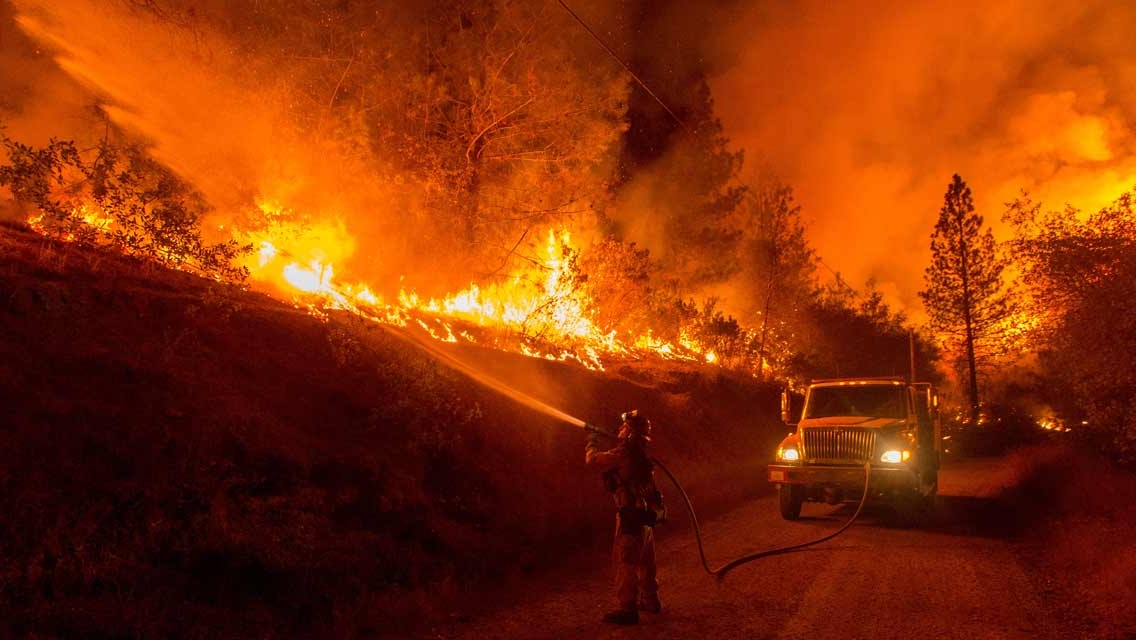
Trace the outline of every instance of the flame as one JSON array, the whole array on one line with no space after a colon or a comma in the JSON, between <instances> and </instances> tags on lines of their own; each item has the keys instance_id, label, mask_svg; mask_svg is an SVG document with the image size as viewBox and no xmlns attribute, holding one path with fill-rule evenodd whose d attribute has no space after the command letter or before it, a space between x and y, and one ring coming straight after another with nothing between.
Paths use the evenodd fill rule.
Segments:
<instances>
[{"instance_id":1,"label":"flame","mask_svg":"<svg viewBox=\"0 0 1136 640\"><path fill-rule=\"evenodd\" d=\"M311 294L329 294L334 291L331 282L335 270L329 265L323 265L317 260L313 260L307 268L303 267L296 263L291 263L285 266L282 273L283 278L297 290Z\"/></svg>"},{"instance_id":2,"label":"flame","mask_svg":"<svg viewBox=\"0 0 1136 640\"><path fill-rule=\"evenodd\" d=\"M404 284L393 299L386 299L369 284L338 281L337 264L345 263L354 253L355 243L342 221L333 215L313 222L270 199L258 203L263 222L252 231L240 231L235 224L227 231L240 242L253 245L253 251L241 260L255 287L285 295L317 317L326 318L329 310L345 310L379 323L418 329L437 341L477 343L518 352L531 357L578 364L594 370L603 370L608 359L648 356L720 366L719 356L683 331L674 343L656 338L650 330L639 336L621 336L615 331L604 332L595 322L595 305L584 293L574 259L580 253L567 229L548 229L541 257L530 267L489 283L472 283L465 289L448 295L428 298ZM75 209L71 217L99 234L109 234L115 225L113 214L85 204ZM41 214L27 219L32 228L46 234Z\"/></svg>"},{"instance_id":3,"label":"flame","mask_svg":"<svg viewBox=\"0 0 1136 640\"><path fill-rule=\"evenodd\" d=\"M89 229L97 234L106 235L112 231L115 221L111 215L97 206L89 204L82 204L70 210L67 221L77 224L86 225ZM44 234L50 233L45 222L45 214L41 213L28 216L27 223L30 228L39 233ZM77 239L73 231L61 236L62 240L70 242Z\"/></svg>"},{"instance_id":4,"label":"flame","mask_svg":"<svg viewBox=\"0 0 1136 640\"><path fill-rule=\"evenodd\" d=\"M605 360L650 355L667 359L719 364L719 356L684 333L675 344L655 338L650 332L641 336L621 336L615 331L604 332L596 323L594 303L582 292L572 258L579 253L568 230L548 229L541 259L530 268L489 283L472 283L463 290L440 297L425 297L404 283L394 298L387 300L366 283L346 283L336 280L335 264L322 258L331 255L348 256L351 252L334 246L336 240L352 246L341 225L312 226L277 224L261 234L254 266L249 264L254 280L284 289L295 296L319 296L325 309L344 309L377 322L419 329L438 341L453 343L461 341L509 349L536 358L575 363L596 370L603 370ZM307 261L288 259L301 256L310 257Z\"/></svg>"}]
</instances>

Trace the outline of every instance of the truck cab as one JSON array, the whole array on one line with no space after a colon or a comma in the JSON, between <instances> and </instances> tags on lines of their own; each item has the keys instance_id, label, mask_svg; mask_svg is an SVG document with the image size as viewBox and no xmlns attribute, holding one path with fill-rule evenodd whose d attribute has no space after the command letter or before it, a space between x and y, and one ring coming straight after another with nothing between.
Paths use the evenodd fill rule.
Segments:
<instances>
[{"instance_id":1,"label":"truck cab","mask_svg":"<svg viewBox=\"0 0 1136 640\"><path fill-rule=\"evenodd\" d=\"M929 383L907 383L901 378L847 378L814 381L807 387L799 420L792 422L789 393L782 394L782 420L796 429L779 444L775 461L767 467L767 479L778 487L781 516L787 520L798 520L804 502L812 501L833 504L861 499L867 478L869 500L890 504L903 519L915 519L932 510L937 493L939 461L941 445L936 396Z\"/></svg>"}]
</instances>

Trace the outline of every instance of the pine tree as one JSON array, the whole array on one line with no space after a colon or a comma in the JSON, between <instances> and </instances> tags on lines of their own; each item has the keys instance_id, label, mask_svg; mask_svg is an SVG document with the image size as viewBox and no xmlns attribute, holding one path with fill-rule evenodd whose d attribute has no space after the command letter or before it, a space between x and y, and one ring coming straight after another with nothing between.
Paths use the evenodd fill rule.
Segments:
<instances>
[{"instance_id":1,"label":"pine tree","mask_svg":"<svg viewBox=\"0 0 1136 640\"><path fill-rule=\"evenodd\" d=\"M954 354L965 370L968 381L969 416L972 424L977 424L979 413L978 371L981 365L998 354L1004 322L1010 313L1009 297L1003 286L1002 273L1007 262L999 253L991 230L983 225L983 217L974 211L971 189L959 175L955 174L946 192L943 205L931 239L932 262L924 273L925 289L919 293L929 317L931 327L939 336L947 354Z\"/></svg>"}]
</instances>

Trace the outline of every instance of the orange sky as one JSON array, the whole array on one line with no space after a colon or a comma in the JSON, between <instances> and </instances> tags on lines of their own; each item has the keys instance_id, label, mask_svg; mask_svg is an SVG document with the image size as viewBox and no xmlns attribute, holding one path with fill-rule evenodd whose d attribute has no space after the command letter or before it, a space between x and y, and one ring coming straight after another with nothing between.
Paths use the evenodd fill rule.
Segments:
<instances>
[{"instance_id":1,"label":"orange sky","mask_svg":"<svg viewBox=\"0 0 1136 640\"><path fill-rule=\"evenodd\" d=\"M737 63L712 80L717 107L733 143L746 149L747 164L766 163L795 188L815 244L827 264L855 286L874 276L891 298L919 317L918 292L929 256L929 238L951 174L959 172L974 190L977 208L997 230L1004 204L1025 187L1049 208L1062 208L1066 201L1084 210L1096 210L1136 183L1136 5L1122 2L1027 2L889 3L858 0L836 3L810 0L794 3L766 3L733 20L722 41L723 57L737 57Z\"/></svg>"}]
</instances>

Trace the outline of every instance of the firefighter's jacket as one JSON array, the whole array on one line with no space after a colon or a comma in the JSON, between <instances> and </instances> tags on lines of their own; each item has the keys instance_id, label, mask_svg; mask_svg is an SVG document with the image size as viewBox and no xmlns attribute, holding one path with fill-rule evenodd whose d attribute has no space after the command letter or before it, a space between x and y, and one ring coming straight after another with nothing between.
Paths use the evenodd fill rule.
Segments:
<instances>
[{"instance_id":1,"label":"firefighter's jacket","mask_svg":"<svg viewBox=\"0 0 1136 640\"><path fill-rule=\"evenodd\" d=\"M647 438L634 434L627 437L622 437L616 446L607 450L600 450L594 439L589 441L585 451L585 460L588 465L605 470L604 479L607 489L612 492L616 507L621 510L630 508L649 512L661 507L661 498L654 481L652 464L646 452Z\"/></svg>"}]
</instances>

